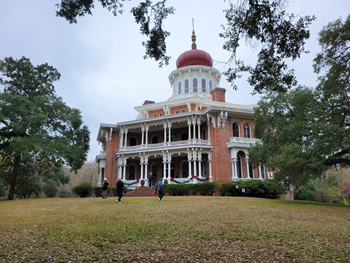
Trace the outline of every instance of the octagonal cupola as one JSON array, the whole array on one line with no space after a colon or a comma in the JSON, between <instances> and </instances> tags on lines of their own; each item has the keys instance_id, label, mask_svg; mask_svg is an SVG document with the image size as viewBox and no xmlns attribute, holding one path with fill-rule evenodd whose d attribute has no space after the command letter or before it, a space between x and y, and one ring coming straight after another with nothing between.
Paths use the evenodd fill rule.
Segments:
<instances>
[{"instance_id":1,"label":"octagonal cupola","mask_svg":"<svg viewBox=\"0 0 350 263\"><path fill-rule=\"evenodd\" d=\"M192 49L181 54L178 58L176 62L177 69L172 72L169 76L169 80L173 91L170 100L191 97L200 97L211 98L211 91L218 86L221 78L221 73L213 67L213 60L209 53L197 49L195 32L193 29L192 36Z\"/></svg>"}]
</instances>

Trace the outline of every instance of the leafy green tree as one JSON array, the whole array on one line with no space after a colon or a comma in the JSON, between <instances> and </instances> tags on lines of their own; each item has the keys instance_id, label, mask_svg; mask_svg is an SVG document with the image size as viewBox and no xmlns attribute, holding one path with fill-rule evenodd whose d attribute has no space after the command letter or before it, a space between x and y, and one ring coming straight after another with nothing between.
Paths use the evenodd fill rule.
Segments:
<instances>
[{"instance_id":1,"label":"leafy green tree","mask_svg":"<svg viewBox=\"0 0 350 263\"><path fill-rule=\"evenodd\" d=\"M263 93L267 91L285 91L296 85L296 81L293 70L289 70L285 62L286 59L296 60L303 53L307 52L304 48L305 41L310 37L308 27L315 17L307 16L298 18L292 14L288 14L286 10L289 0L238 0L236 5L231 4L226 11L227 25L223 28L225 32L219 35L227 40L223 48L231 52L230 62L235 61L235 68L229 68L225 73L233 88L237 89L234 81L241 76L240 72L248 72L250 76L247 81L254 87L254 93ZM149 0L142 0L137 6L132 8L131 12L140 26L140 32L148 37L147 41L142 43L146 50L144 58L154 58L161 66L168 63L170 57L166 56L166 38L171 34L164 29L164 21L169 14L174 14L174 7L166 7L167 0L153 2ZM94 6L94 0L62 0L57 6L56 14L72 23L77 23L77 17L92 13ZM256 46L261 45L256 66L247 65L241 60L235 60L241 38L249 39ZM115 15L123 13L123 0L97 0L101 5L111 11Z\"/></svg>"},{"instance_id":2,"label":"leafy green tree","mask_svg":"<svg viewBox=\"0 0 350 263\"><path fill-rule=\"evenodd\" d=\"M4 179L5 184L10 186L8 198L13 200L17 183L26 181L30 177L42 175L51 168L67 164L76 172L84 163L89 147L89 140L90 132L84 124L79 110L67 106L60 97L57 97L52 83L60 78L58 71L51 66L44 64L34 67L28 58L22 57L19 61L10 57L0 61L0 71L3 75L0 79L0 121L0 155L2 159L0 168L2 172L0 176Z\"/></svg>"},{"instance_id":3,"label":"leafy green tree","mask_svg":"<svg viewBox=\"0 0 350 263\"><path fill-rule=\"evenodd\" d=\"M328 24L320 33L320 41L323 51L315 58L315 72L320 73L322 69L326 75L319 77L320 83L315 89L300 87L284 94L279 94L272 92L263 98L259 103L259 107L255 109L255 136L261 139L261 143L249 149L249 159L256 166L261 162L265 163L267 167L276 171L275 176L288 184L299 185L306 182L311 178L318 177L322 172L335 165L346 166L350 164L349 146L350 110L350 83L349 79L350 73L350 36L349 32L350 20L350 15L344 24L339 20Z\"/></svg>"},{"instance_id":4,"label":"leafy green tree","mask_svg":"<svg viewBox=\"0 0 350 263\"><path fill-rule=\"evenodd\" d=\"M142 42L142 44L146 49L144 58L152 58L159 62L159 66L168 65L170 57L166 55L166 45L165 40L171 33L165 30L164 29L163 22L169 14L174 14L175 9L172 7L166 7L167 0L159 1L153 4L151 0L146 0L139 2L138 6L132 8L131 12L135 18L136 23L140 25L140 30L141 34L146 36L149 38L146 42ZM87 14L92 15L92 10L94 7L94 0L61 0L61 2L56 5L58 9L55 15L65 18L70 23L77 23L77 16L84 16ZM123 7L123 3L126 0L98 0L102 6L110 11L112 11L115 16L124 12Z\"/></svg>"},{"instance_id":5,"label":"leafy green tree","mask_svg":"<svg viewBox=\"0 0 350 263\"><path fill-rule=\"evenodd\" d=\"M224 73L235 89L237 88L233 81L241 77L241 72L249 72L248 83L255 88L253 93L263 93L270 91L284 92L297 84L293 70L289 70L285 62L287 58L294 60L300 57L301 53L307 53L304 47L305 42L310 36L308 27L315 18L314 16L297 17L293 14L287 14L286 7L289 1L277 0L239 0L236 5L230 4L230 8L226 10L227 25L224 27L224 33L219 35L227 40L223 48L231 53L230 62L234 61L237 65ZM237 51L242 37L254 44L255 48L259 47L258 58L255 66L247 65L241 60L236 60Z\"/></svg>"}]
</instances>

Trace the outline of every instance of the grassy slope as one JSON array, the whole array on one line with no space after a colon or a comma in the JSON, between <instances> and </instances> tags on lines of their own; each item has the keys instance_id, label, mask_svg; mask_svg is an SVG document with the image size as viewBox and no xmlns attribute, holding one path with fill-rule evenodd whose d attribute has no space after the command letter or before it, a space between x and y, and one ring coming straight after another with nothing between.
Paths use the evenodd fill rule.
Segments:
<instances>
[{"instance_id":1,"label":"grassy slope","mask_svg":"<svg viewBox=\"0 0 350 263\"><path fill-rule=\"evenodd\" d=\"M89 262L151 262L237 262L241 261L250 262L288 262L294 259L298 262L350 262L350 207L304 202L293 202L252 198L184 197L165 197L163 203L159 203L154 196L150 198L124 198L121 204L117 204L114 199L36 199L0 202L0 262L7 262L66 262L70 261Z\"/></svg>"}]
</instances>

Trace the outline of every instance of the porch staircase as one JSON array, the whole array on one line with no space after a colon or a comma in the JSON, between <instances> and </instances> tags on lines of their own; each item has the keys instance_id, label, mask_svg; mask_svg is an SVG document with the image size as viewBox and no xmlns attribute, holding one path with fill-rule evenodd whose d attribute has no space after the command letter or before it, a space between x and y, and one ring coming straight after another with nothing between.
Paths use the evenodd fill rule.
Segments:
<instances>
[{"instance_id":1,"label":"porch staircase","mask_svg":"<svg viewBox=\"0 0 350 263\"><path fill-rule=\"evenodd\" d=\"M153 196L154 187L149 188L144 186L145 187L140 186L132 190L127 193L124 194L125 197L148 197Z\"/></svg>"}]
</instances>

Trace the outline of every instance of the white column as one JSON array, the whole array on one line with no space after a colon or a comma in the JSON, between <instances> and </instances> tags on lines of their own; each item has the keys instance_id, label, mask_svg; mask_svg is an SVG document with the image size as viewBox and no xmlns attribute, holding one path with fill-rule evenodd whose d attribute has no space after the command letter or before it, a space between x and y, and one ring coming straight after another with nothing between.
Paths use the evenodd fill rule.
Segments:
<instances>
[{"instance_id":1,"label":"white column","mask_svg":"<svg viewBox=\"0 0 350 263\"><path fill-rule=\"evenodd\" d=\"M232 171L232 176L231 180L234 180L235 176L235 167L234 160L232 157L231 161Z\"/></svg>"},{"instance_id":2,"label":"white column","mask_svg":"<svg viewBox=\"0 0 350 263\"><path fill-rule=\"evenodd\" d=\"M188 119L188 140L191 141L191 119Z\"/></svg>"},{"instance_id":3,"label":"white column","mask_svg":"<svg viewBox=\"0 0 350 263\"><path fill-rule=\"evenodd\" d=\"M124 147L128 146L127 145L127 139L128 129L125 129L125 140Z\"/></svg>"},{"instance_id":4,"label":"white column","mask_svg":"<svg viewBox=\"0 0 350 263\"><path fill-rule=\"evenodd\" d=\"M192 163L191 159L192 161L192 154L189 150L188 155L188 163L189 169L188 173L189 171L188 178L189 178L193 177L192 176L191 161Z\"/></svg>"},{"instance_id":5,"label":"white column","mask_svg":"<svg viewBox=\"0 0 350 263\"><path fill-rule=\"evenodd\" d=\"M197 150L193 151L193 161L194 171L194 175L197 176L197 151L195 151Z\"/></svg>"},{"instance_id":6,"label":"white column","mask_svg":"<svg viewBox=\"0 0 350 263\"><path fill-rule=\"evenodd\" d=\"M168 136L169 134L168 140L170 146L171 143L171 123L168 123Z\"/></svg>"},{"instance_id":7,"label":"white column","mask_svg":"<svg viewBox=\"0 0 350 263\"><path fill-rule=\"evenodd\" d=\"M261 170L261 165L258 166L259 174L259 179L262 179Z\"/></svg>"},{"instance_id":8,"label":"white column","mask_svg":"<svg viewBox=\"0 0 350 263\"><path fill-rule=\"evenodd\" d=\"M144 135L145 127L143 126L141 127L142 135L141 145L144 145Z\"/></svg>"},{"instance_id":9,"label":"white column","mask_svg":"<svg viewBox=\"0 0 350 263\"><path fill-rule=\"evenodd\" d=\"M270 172L271 179L273 179L273 171Z\"/></svg>"},{"instance_id":10,"label":"white column","mask_svg":"<svg viewBox=\"0 0 350 263\"><path fill-rule=\"evenodd\" d=\"M171 155L172 154L168 153L168 177L166 178L170 179L171 175Z\"/></svg>"},{"instance_id":11,"label":"white column","mask_svg":"<svg viewBox=\"0 0 350 263\"><path fill-rule=\"evenodd\" d=\"M120 150L123 146L123 140L124 130L122 127L119 132L120 139L119 146Z\"/></svg>"},{"instance_id":12,"label":"white column","mask_svg":"<svg viewBox=\"0 0 350 263\"><path fill-rule=\"evenodd\" d=\"M235 176L235 178L238 178L239 177L238 174L237 159L238 158L233 158L234 160Z\"/></svg>"},{"instance_id":13,"label":"white column","mask_svg":"<svg viewBox=\"0 0 350 263\"><path fill-rule=\"evenodd\" d=\"M249 164L249 160L247 157L246 159L247 173L247 179L251 178L250 177Z\"/></svg>"},{"instance_id":14,"label":"white column","mask_svg":"<svg viewBox=\"0 0 350 263\"><path fill-rule=\"evenodd\" d=\"M200 118L197 119L198 131L198 139L201 139L200 125Z\"/></svg>"},{"instance_id":15,"label":"white column","mask_svg":"<svg viewBox=\"0 0 350 263\"><path fill-rule=\"evenodd\" d=\"M123 180L126 180L126 164L123 164Z\"/></svg>"},{"instance_id":16,"label":"white column","mask_svg":"<svg viewBox=\"0 0 350 263\"><path fill-rule=\"evenodd\" d=\"M211 182L213 178L212 175L212 164L211 166L212 158L212 152L209 152L208 154L209 168L209 178Z\"/></svg>"},{"instance_id":17,"label":"white column","mask_svg":"<svg viewBox=\"0 0 350 263\"><path fill-rule=\"evenodd\" d=\"M198 170L199 168L198 175L200 177L202 177L201 164L201 160L198 160Z\"/></svg>"},{"instance_id":18,"label":"white column","mask_svg":"<svg viewBox=\"0 0 350 263\"><path fill-rule=\"evenodd\" d=\"M195 129L196 120L194 117L192 122L193 126L193 139L194 143L196 139L196 127Z\"/></svg>"},{"instance_id":19,"label":"white column","mask_svg":"<svg viewBox=\"0 0 350 263\"><path fill-rule=\"evenodd\" d=\"M164 130L164 144L166 144L166 132L167 124L165 123L163 124Z\"/></svg>"},{"instance_id":20,"label":"white column","mask_svg":"<svg viewBox=\"0 0 350 263\"><path fill-rule=\"evenodd\" d=\"M148 136L149 126L144 127L146 128L146 137L145 144L148 145ZM146 173L146 175L147 175L147 174Z\"/></svg>"}]
</instances>

